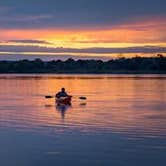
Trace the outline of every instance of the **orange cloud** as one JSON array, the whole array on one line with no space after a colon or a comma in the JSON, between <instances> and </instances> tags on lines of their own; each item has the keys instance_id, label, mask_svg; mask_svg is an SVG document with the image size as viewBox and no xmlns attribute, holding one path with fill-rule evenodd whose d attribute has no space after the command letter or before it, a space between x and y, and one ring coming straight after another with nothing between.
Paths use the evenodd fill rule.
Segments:
<instances>
[{"instance_id":1,"label":"orange cloud","mask_svg":"<svg viewBox=\"0 0 166 166\"><path fill-rule=\"evenodd\" d=\"M1 29L0 32L0 36L1 40L24 40L22 39L31 40L42 40L54 43L55 47L81 48L92 47L108 47L112 46L116 47L144 45L148 44L155 45L166 45L166 34L165 30L166 26L165 18L161 18L149 19L145 18L145 19L135 21L130 23L117 26L113 26L112 28L106 27L102 29L95 28L79 29L26 29L28 30L18 29L9 30Z\"/></svg>"}]
</instances>

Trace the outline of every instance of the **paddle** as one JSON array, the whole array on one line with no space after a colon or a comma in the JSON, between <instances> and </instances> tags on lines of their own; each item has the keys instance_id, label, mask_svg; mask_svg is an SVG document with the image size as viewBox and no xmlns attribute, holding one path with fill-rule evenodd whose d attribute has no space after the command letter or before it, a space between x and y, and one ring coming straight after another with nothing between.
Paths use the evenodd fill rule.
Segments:
<instances>
[{"instance_id":1,"label":"paddle","mask_svg":"<svg viewBox=\"0 0 166 166\"><path fill-rule=\"evenodd\" d=\"M87 98L82 96L83 97L79 97L79 99L84 100L88 99Z\"/></svg>"},{"instance_id":2,"label":"paddle","mask_svg":"<svg viewBox=\"0 0 166 166\"><path fill-rule=\"evenodd\" d=\"M50 98L54 98L56 96L45 96L45 98L50 99Z\"/></svg>"},{"instance_id":3,"label":"paddle","mask_svg":"<svg viewBox=\"0 0 166 166\"><path fill-rule=\"evenodd\" d=\"M48 96L50 95L44 97L47 99L50 99L56 97L54 96ZM86 100L87 98L83 96L79 97L80 100Z\"/></svg>"}]
</instances>

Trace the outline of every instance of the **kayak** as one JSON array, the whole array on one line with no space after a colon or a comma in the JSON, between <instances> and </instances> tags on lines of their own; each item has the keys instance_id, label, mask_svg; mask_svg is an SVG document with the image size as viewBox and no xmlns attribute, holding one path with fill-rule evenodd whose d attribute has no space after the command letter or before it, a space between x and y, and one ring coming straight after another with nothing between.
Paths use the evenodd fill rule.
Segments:
<instances>
[{"instance_id":1,"label":"kayak","mask_svg":"<svg viewBox=\"0 0 166 166\"><path fill-rule=\"evenodd\" d=\"M67 96L69 97L64 97L56 98L56 103L59 105L71 105L72 96Z\"/></svg>"}]
</instances>

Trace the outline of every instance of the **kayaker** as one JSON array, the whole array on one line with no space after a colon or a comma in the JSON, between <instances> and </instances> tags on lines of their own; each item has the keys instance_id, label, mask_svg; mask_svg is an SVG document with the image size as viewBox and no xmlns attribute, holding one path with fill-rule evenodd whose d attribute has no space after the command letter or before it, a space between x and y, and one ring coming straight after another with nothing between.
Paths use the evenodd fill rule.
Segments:
<instances>
[{"instance_id":1,"label":"kayaker","mask_svg":"<svg viewBox=\"0 0 166 166\"><path fill-rule=\"evenodd\" d=\"M70 96L66 93L65 88L62 88L61 91L56 94L56 98L66 97Z\"/></svg>"}]
</instances>

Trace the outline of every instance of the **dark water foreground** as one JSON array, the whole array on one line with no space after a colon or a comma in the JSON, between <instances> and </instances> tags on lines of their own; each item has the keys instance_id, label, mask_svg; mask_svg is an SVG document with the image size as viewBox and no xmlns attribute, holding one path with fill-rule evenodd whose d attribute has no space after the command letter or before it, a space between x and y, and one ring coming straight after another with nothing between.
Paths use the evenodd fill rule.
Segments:
<instances>
[{"instance_id":1,"label":"dark water foreground","mask_svg":"<svg viewBox=\"0 0 166 166\"><path fill-rule=\"evenodd\" d=\"M166 100L166 75L100 75L102 76L94 75L1 75L0 80L0 165L5 166L25 166L72 165L119 166L157 166L164 166L166 162L165 154L166 154ZM56 107L53 99L46 99L42 96L54 94L62 85L68 89L74 96L72 107ZM89 99L85 102L79 99L79 96L85 96Z\"/></svg>"}]
</instances>

